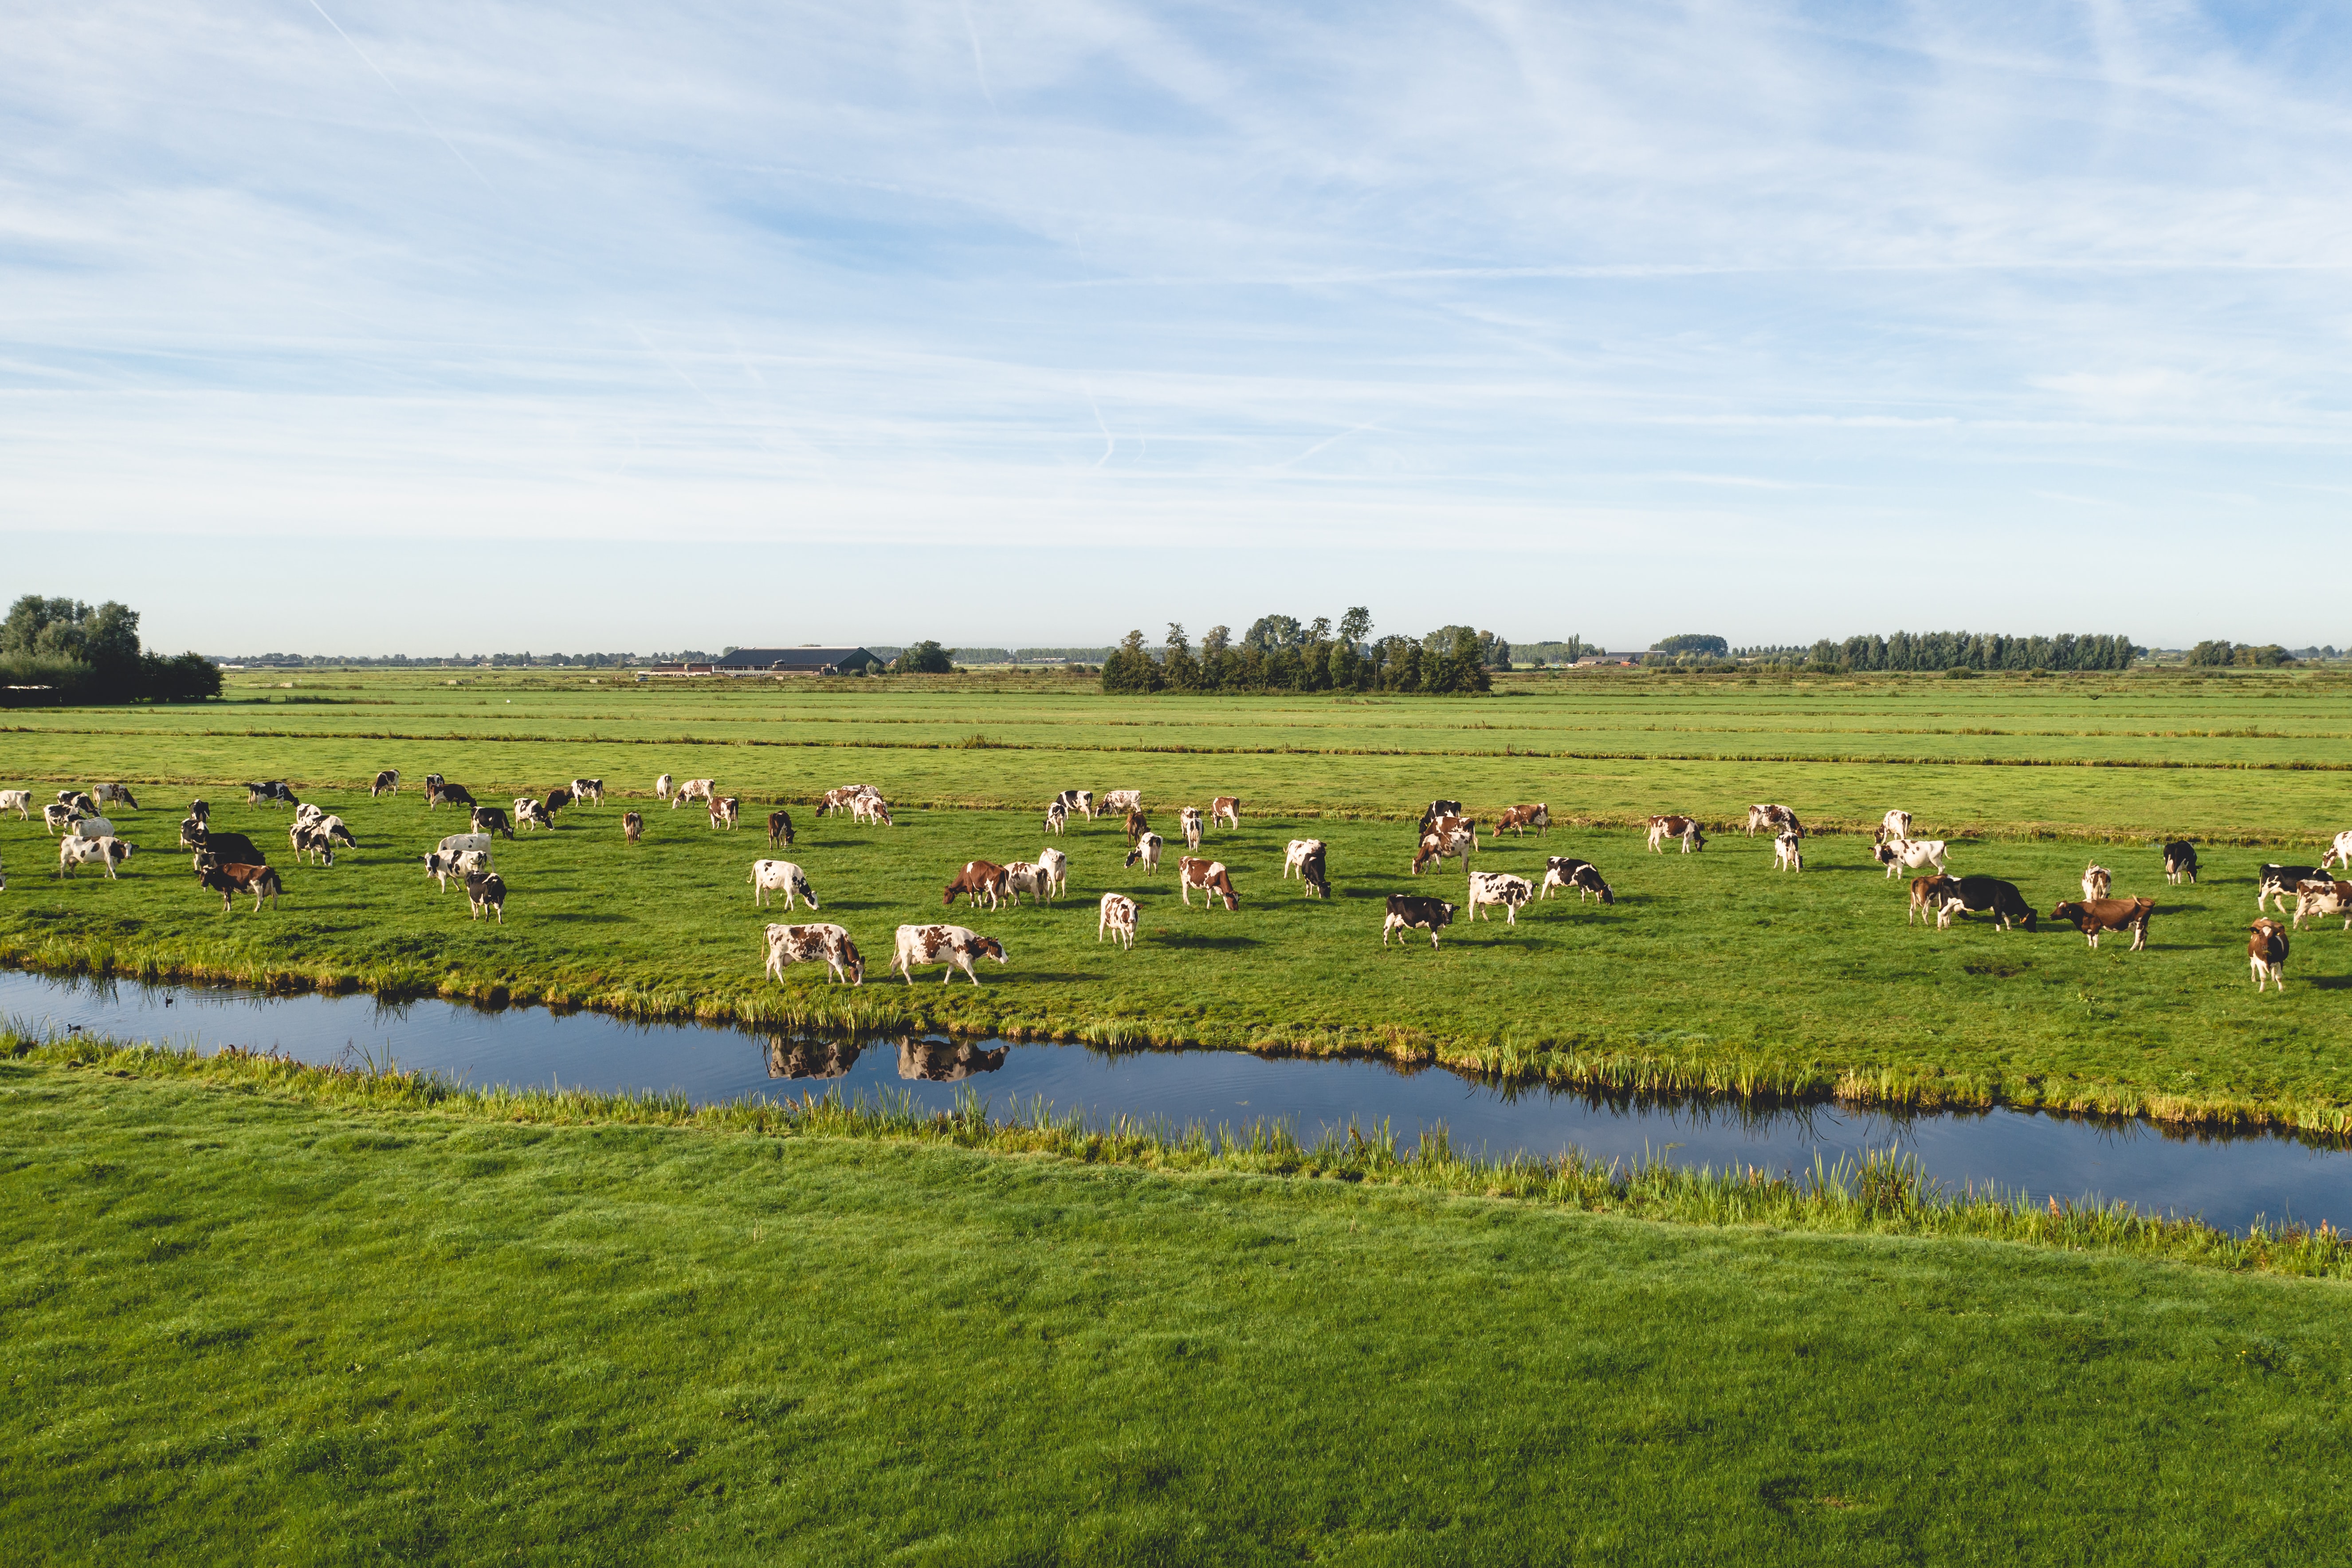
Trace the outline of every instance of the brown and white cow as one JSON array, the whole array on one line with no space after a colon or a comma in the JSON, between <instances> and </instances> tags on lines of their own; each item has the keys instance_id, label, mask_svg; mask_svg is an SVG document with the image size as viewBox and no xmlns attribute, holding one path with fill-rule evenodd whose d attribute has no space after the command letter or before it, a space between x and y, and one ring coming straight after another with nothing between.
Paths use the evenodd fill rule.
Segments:
<instances>
[{"instance_id":1,"label":"brown and white cow","mask_svg":"<svg viewBox=\"0 0 2352 1568\"><path fill-rule=\"evenodd\" d=\"M1382 929L1382 944L1387 946L1391 933L1402 933L1412 929L1424 929L1430 932L1433 951L1439 946L1438 932L1451 923L1455 907L1453 903L1434 898L1392 893L1387 899L1387 911Z\"/></svg>"},{"instance_id":2,"label":"brown and white cow","mask_svg":"<svg viewBox=\"0 0 2352 1568\"><path fill-rule=\"evenodd\" d=\"M2340 867L2352 867L2352 829L2347 829L2335 836L2330 848L2323 855L2320 868L2326 869Z\"/></svg>"},{"instance_id":3,"label":"brown and white cow","mask_svg":"<svg viewBox=\"0 0 2352 1568\"><path fill-rule=\"evenodd\" d=\"M771 812L768 822L769 841L772 847L790 847L794 841L794 830L789 813L782 810Z\"/></svg>"},{"instance_id":4,"label":"brown and white cow","mask_svg":"<svg viewBox=\"0 0 2352 1568\"><path fill-rule=\"evenodd\" d=\"M1681 839L1681 852L1686 854L1704 849L1706 840L1697 819L1676 815L1652 816L1648 820L1648 847L1653 853L1662 853L1662 844L1672 837Z\"/></svg>"},{"instance_id":5,"label":"brown and white cow","mask_svg":"<svg viewBox=\"0 0 2352 1568\"><path fill-rule=\"evenodd\" d=\"M1099 798L1097 809L1104 813L1119 813L1140 812L1142 808L1141 791L1133 789L1105 791Z\"/></svg>"},{"instance_id":6,"label":"brown and white cow","mask_svg":"<svg viewBox=\"0 0 2352 1568\"><path fill-rule=\"evenodd\" d=\"M804 901L813 911L820 907L803 868L793 862L762 858L752 863L749 879L755 889L755 907L764 907L775 892L782 892L786 911L793 910L795 898Z\"/></svg>"},{"instance_id":7,"label":"brown and white cow","mask_svg":"<svg viewBox=\"0 0 2352 1568\"><path fill-rule=\"evenodd\" d=\"M1792 829L1801 837L1804 832L1795 814L1784 805L1763 803L1752 805L1748 809L1746 835L1751 837L1760 828L1777 833Z\"/></svg>"},{"instance_id":8,"label":"brown and white cow","mask_svg":"<svg viewBox=\"0 0 2352 1568\"><path fill-rule=\"evenodd\" d=\"M845 929L834 923L800 925L772 923L765 928L766 973L782 984L784 967L790 963L821 960L828 965L829 984L837 981L862 986L863 960Z\"/></svg>"},{"instance_id":9,"label":"brown and white cow","mask_svg":"<svg viewBox=\"0 0 2352 1568\"><path fill-rule=\"evenodd\" d=\"M910 987L912 968L918 965L943 964L942 984L949 983L954 971L960 969L977 988L980 984L973 968L974 960L984 955L1003 964L1007 962L1003 948L996 941L956 925L904 925L898 927L891 972L902 973Z\"/></svg>"},{"instance_id":10,"label":"brown and white cow","mask_svg":"<svg viewBox=\"0 0 2352 1568\"><path fill-rule=\"evenodd\" d=\"M266 865L214 862L196 872L200 884L207 889L219 892L223 898L225 913L231 910L236 893L250 893L255 899L254 912L257 912L265 898L275 907L281 889L277 873Z\"/></svg>"},{"instance_id":11,"label":"brown and white cow","mask_svg":"<svg viewBox=\"0 0 2352 1568\"><path fill-rule=\"evenodd\" d=\"M2151 898L2135 898L2061 901L2053 909L2052 920L2075 925L2085 935L2088 947L2097 949L2102 932L2130 931L2133 935L2132 951L2144 950L2147 927L2157 902Z\"/></svg>"},{"instance_id":12,"label":"brown and white cow","mask_svg":"<svg viewBox=\"0 0 2352 1568\"><path fill-rule=\"evenodd\" d=\"M2082 878L2082 889L2084 900L2103 900L2110 897L2112 892L2112 873L2106 868L2094 863L2086 867Z\"/></svg>"},{"instance_id":13,"label":"brown and white cow","mask_svg":"<svg viewBox=\"0 0 2352 1568\"><path fill-rule=\"evenodd\" d=\"M740 796L715 797L709 805L710 821L709 826L713 828L723 827L731 831L739 826L741 803Z\"/></svg>"},{"instance_id":14,"label":"brown and white cow","mask_svg":"<svg viewBox=\"0 0 2352 1568\"><path fill-rule=\"evenodd\" d=\"M1510 807L1503 812L1495 825L1494 832L1496 837L1507 829L1520 837L1529 826L1538 829L1540 835L1548 833L1549 823L1547 803L1535 803Z\"/></svg>"},{"instance_id":15,"label":"brown and white cow","mask_svg":"<svg viewBox=\"0 0 2352 1568\"><path fill-rule=\"evenodd\" d=\"M1461 858L1466 874L1470 868L1470 858L1476 849L1475 828L1467 826L1449 827L1444 824L1458 819L1442 819L1440 826L1424 834L1410 868L1411 874L1418 876L1425 865L1437 863L1447 858Z\"/></svg>"},{"instance_id":16,"label":"brown and white cow","mask_svg":"<svg viewBox=\"0 0 2352 1568\"><path fill-rule=\"evenodd\" d=\"M1125 949L1131 950L1136 936L1138 907L1133 900L1115 892L1106 892L1100 900L1097 935L1098 945L1106 933L1118 939Z\"/></svg>"},{"instance_id":17,"label":"brown and white cow","mask_svg":"<svg viewBox=\"0 0 2352 1568\"><path fill-rule=\"evenodd\" d=\"M2298 883L2293 925L2298 930L2306 917L2345 914L2345 929L2352 931L2352 882L2315 877Z\"/></svg>"},{"instance_id":18,"label":"brown and white cow","mask_svg":"<svg viewBox=\"0 0 2352 1568\"><path fill-rule=\"evenodd\" d=\"M1908 837L1913 818L1910 813L1897 809L1886 812L1874 837L1881 842L1890 839L1904 839Z\"/></svg>"},{"instance_id":19,"label":"brown and white cow","mask_svg":"<svg viewBox=\"0 0 2352 1568\"><path fill-rule=\"evenodd\" d=\"M893 826L894 823L887 803L879 794L869 792L852 800L848 805L854 821L871 826Z\"/></svg>"},{"instance_id":20,"label":"brown and white cow","mask_svg":"<svg viewBox=\"0 0 2352 1568\"><path fill-rule=\"evenodd\" d=\"M1516 926L1516 910L1534 898L1534 886L1524 878L1503 872L1470 872L1467 880L1467 907L1473 921L1479 920L1481 908L1490 904L1503 906L1507 911L1507 924Z\"/></svg>"},{"instance_id":21,"label":"brown and white cow","mask_svg":"<svg viewBox=\"0 0 2352 1568\"><path fill-rule=\"evenodd\" d=\"M644 826L644 819L639 812L632 808L625 813L622 821L625 842L635 844L640 841Z\"/></svg>"},{"instance_id":22,"label":"brown and white cow","mask_svg":"<svg viewBox=\"0 0 2352 1568\"><path fill-rule=\"evenodd\" d=\"M1125 814L1124 827L1127 839L1130 846L1134 845L1140 836L1149 830L1149 824L1145 814L1139 808L1131 808Z\"/></svg>"},{"instance_id":23,"label":"brown and white cow","mask_svg":"<svg viewBox=\"0 0 2352 1568\"><path fill-rule=\"evenodd\" d=\"M2265 863L2258 872L2257 913L2264 912L2271 900L2276 898L2279 913L2285 914L2301 881L2324 876L2324 868L2301 867Z\"/></svg>"},{"instance_id":24,"label":"brown and white cow","mask_svg":"<svg viewBox=\"0 0 2352 1568\"><path fill-rule=\"evenodd\" d=\"M1427 834L1443 819L1449 816L1459 817L1465 814L1462 801L1440 798L1431 801L1419 819L1419 833Z\"/></svg>"},{"instance_id":25,"label":"brown and white cow","mask_svg":"<svg viewBox=\"0 0 2352 1568\"><path fill-rule=\"evenodd\" d=\"M879 793L873 785L861 784L840 786L827 791L820 799L816 814L820 816L829 814L839 815L847 811L855 816L855 803L865 797L878 796Z\"/></svg>"},{"instance_id":26,"label":"brown and white cow","mask_svg":"<svg viewBox=\"0 0 2352 1568\"><path fill-rule=\"evenodd\" d=\"M959 895L969 896L976 906L982 896L988 900L988 908L998 909L1006 893L1004 867L982 859L976 859L968 863L943 889L943 906L951 908Z\"/></svg>"},{"instance_id":27,"label":"brown and white cow","mask_svg":"<svg viewBox=\"0 0 2352 1568\"><path fill-rule=\"evenodd\" d=\"M2284 993L2284 970L2289 956L2290 942L2287 931L2276 920L2265 917L2256 921L2248 928L2252 934L2247 949L2252 974L2260 994L2266 980Z\"/></svg>"},{"instance_id":28,"label":"brown and white cow","mask_svg":"<svg viewBox=\"0 0 2352 1568\"><path fill-rule=\"evenodd\" d=\"M1225 910L1237 910L1238 902L1227 868L1221 862L1195 857L1183 857L1179 859L1180 895L1190 909L1190 892L1196 889L1204 891L1204 908L1221 897Z\"/></svg>"},{"instance_id":29,"label":"brown and white cow","mask_svg":"<svg viewBox=\"0 0 2352 1568\"><path fill-rule=\"evenodd\" d=\"M1221 795L1213 798L1210 813L1212 825L1222 822L1238 831L1242 802L1240 797Z\"/></svg>"},{"instance_id":30,"label":"brown and white cow","mask_svg":"<svg viewBox=\"0 0 2352 1568\"><path fill-rule=\"evenodd\" d=\"M1188 805L1181 808L1179 813L1180 827L1188 848L1200 848L1204 828L1204 818L1201 809Z\"/></svg>"},{"instance_id":31,"label":"brown and white cow","mask_svg":"<svg viewBox=\"0 0 2352 1568\"><path fill-rule=\"evenodd\" d=\"M1161 864L1164 842L1160 835L1147 832L1138 838L1125 858L1124 866L1131 869L1139 863L1149 871L1157 871Z\"/></svg>"},{"instance_id":32,"label":"brown and white cow","mask_svg":"<svg viewBox=\"0 0 2352 1568\"><path fill-rule=\"evenodd\" d=\"M1050 900L1053 888L1053 877L1043 867L1034 863L1015 861L1004 867L1006 893L1011 901L1017 905L1024 893L1043 902Z\"/></svg>"},{"instance_id":33,"label":"brown and white cow","mask_svg":"<svg viewBox=\"0 0 2352 1568\"><path fill-rule=\"evenodd\" d=\"M1548 899L1555 889L1563 890L1573 885L1580 892L1580 904L1595 896L1606 906L1613 905L1613 892L1592 864L1579 858L1556 856L1549 858L1546 873L1538 888L1538 898Z\"/></svg>"},{"instance_id":34,"label":"brown and white cow","mask_svg":"<svg viewBox=\"0 0 2352 1568\"><path fill-rule=\"evenodd\" d=\"M1775 838L1775 869L1802 872L1802 836L1795 829L1783 829Z\"/></svg>"},{"instance_id":35,"label":"brown and white cow","mask_svg":"<svg viewBox=\"0 0 2352 1568\"><path fill-rule=\"evenodd\" d=\"M678 784L670 796L670 805L673 811L689 800L700 800L708 802L715 796L715 780L709 778L684 781Z\"/></svg>"},{"instance_id":36,"label":"brown and white cow","mask_svg":"<svg viewBox=\"0 0 2352 1568\"><path fill-rule=\"evenodd\" d=\"M1914 879L1910 884L1910 909L1906 920L1907 928L1916 917L1923 926L1932 918L1939 930L1949 923L1943 913L1948 901L1958 893L1958 881L1948 875L1938 874Z\"/></svg>"}]
</instances>

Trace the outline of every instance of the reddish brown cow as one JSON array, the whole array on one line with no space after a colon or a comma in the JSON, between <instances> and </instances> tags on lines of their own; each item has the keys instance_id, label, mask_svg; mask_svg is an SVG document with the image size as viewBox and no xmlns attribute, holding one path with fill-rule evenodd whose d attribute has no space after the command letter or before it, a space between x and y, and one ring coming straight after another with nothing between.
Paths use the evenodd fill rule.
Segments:
<instances>
[{"instance_id":1,"label":"reddish brown cow","mask_svg":"<svg viewBox=\"0 0 2352 1568\"><path fill-rule=\"evenodd\" d=\"M281 888L278 874L268 866L236 863L220 864L215 863L197 872L200 884L208 889L219 892L223 898L225 913L232 908L234 896L238 893L250 893L254 898L256 913L266 898L275 908Z\"/></svg>"},{"instance_id":2,"label":"reddish brown cow","mask_svg":"<svg viewBox=\"0 0 2352 1568\"><path fill-rule=\"evenodd\" d=\"M1507 808L1499 817L1494 831L1498 836L1507 829L1522 837L1527 827L1536 827L1540 834L1549 832L1548 803L1537 803Z\"/></svg>"},{"instance_id":3,"label":"reddish brown cow","mask_svg":"<svg viewBox=\"0 0 2352 1568\"><path fill-rule=\"evenodd\" d=\"M1127 839L1131 847L1143 834L1149 830L1148 819L1140 808L1129 808L1125 816L1125 828Z\"/></svg>"},{"instance_id":4,"label":"reddish brown cow","mask_svg":"<svg viewBox=\"0 0 2352 1568\"><path fill-rule=\"evenodd\" d=\"M1915 879L1910 885L1910 911L1906 918L1906 927L1916 919L1926 924L1931 917L1937 917L1937 923L1941 924L1940 915L1946 901L1958 891L1957 880L1947 875L1939 874Z\"/></svg>"},{"instance_id":5,"label":"reddish brown cow","mask_svg":"<svg viewBox=\"0 0 2352 1568\"><path fill-rule=\"evenodd\" d=\"M1209 900L1221 897L1227 911L1237 910L1238 904L1227 868L1223 863L1199 858L1184 857L1180 859L1180 895L1189 909L1190 903L1189 892L1195 889L1202 890Z\"/></svg>"},{"instance_id":6,"label":"reddish brown cow","mask_svg":"<svg viewBox=\"0 0 2352 1568\"><path fill-rule=\"evenodd\" d=\"M954 879L944 889L943 904L951 908L960 894L971 896L975 904L985 895L992 910L998 908L1008 894L1006 868L992 862L976 859L967 864Z\"/></svg>"},{"instance_id":7,"label":"reddish brown cow","mask_svg":"<svg viewBox=\"0 0 2352 1568\"><path fill-rule=\"evenodd\" d=\"M2248 928L2252 934L2248 946L2250 963L2259 994L2267 980L2283 993L2284 966L2289 955L2290 942L2286 929L2276 920L2263 917Z\"/></svg>"},{"instance_id":8,"label":"reddish brown cow","mask_svg":"<svg viewBox=\"0 0 2352 1568\"><path fill-rule=\"evenodd\" d=\"M2150 898L2073 900L2059 903L2053 910L2052 920L2074 924L2085 934L2088 947L2097 949L2101 932L2108 931L2133 932L2132 951L2144 950L2148 923L2157 901Z\"/></svg>"}]
</instances>

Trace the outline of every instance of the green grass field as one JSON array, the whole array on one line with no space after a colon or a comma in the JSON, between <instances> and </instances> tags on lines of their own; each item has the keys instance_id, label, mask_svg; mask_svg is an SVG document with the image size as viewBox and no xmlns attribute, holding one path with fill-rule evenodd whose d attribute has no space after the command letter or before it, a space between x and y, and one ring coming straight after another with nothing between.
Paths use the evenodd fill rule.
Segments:
<instances>
[{"instance_id":1,"label":"green grass field","mask_svg":"<svg viewBox=\"0 0 2352 1568\"><path fill-rule=\"evenodd\" d=\"M1727 762L1591 763L1615 775L1609 791L1568 781L1556 760L1428 749L1526 716L1554 741L1576 715L1643 700L1726 724L1780 722L1808 690L1609 679L1528 682L1527 698L1372 707L1258 699L1171 706L1168 723L1134 733L1137 706L1045 685L1037 692L900 689L887 683L607 689L517 679L426 687L413 678L350 679L295 693L390 707L289 705L308 739L173 733L256 710L61 712L38 745L71 745L77 770L27 763L32 737L11 735L8 781L163 778L211 795L218 825L282 847L285 812L252 808L217 784L236 777L284 776L352 824L363 847L330 870L284 866L289 892L281 909L226 917L168 852L184 787L151 788L124 833L150 849L118 881L48 875L55 850L37 822L0 821L0 950L16 961L699 1014L809 1028L888 1028L915 1023L1123 1043L1380 1051L1504 1072L1647 1088L1989 1102L2277 1121L2326 1130L2352 1125L2352 1057L2335 1042L2352 941L2341 931L2306 930L2284 996L2256 996L2242 961L2261 859L2313 850L2286 817L2331 824L2336 774L2265 770L1783 763L1783 769L1865 775L1871 792L1841 811ZM1121 868L1124 841L1110 824L1081 825L1058 842L1073 858L1073 892L1058 905L952 917L999 937L1014 960L984 988L883 985L893 931L942 916L938 889L968 858L1033 858L1046 841L1035 811L908 806L882 830L794 811L823 917L847 925L870 960L862 991L796 971L780 990L763 976L748 873L770 851L758 826L713 833L698 809L650 808L646 842L623 843L617 802L499 847L499 863L513 891L503 928L476 922L421 875L416 857L464 822L414 789L377 802L332 784L397 767L466 781L480 798L600 771L609 783L649 787L652 773L711 772L761 814L865 779L903 802L1042 797L1062 784L1144 787L1163 832L1174 803L1240 792L1246 817L1204 847L1235 869L1239 912L1184 909L1171 873ZM1490 842L1477 864L1538 877L1547 854L1580 854L1601 866L1621 896L1613 909L1556 900L1524 910L1517 927L1458 925L1442 952L1378 942L1383 897L1391 890L1462 889L1459 869L1407 876L1412 830L1394 818L1444 787L1485 808L1544 797L1561 818L1628 819L1612 801L1736 816L1748 799L1777 798L1805 816L1874 817L1879 802L1904 802L1933 825L1930 803L1888 786L1934 774L1949 790L1981 784L1982 814L2005 824L2063 824L2109 841L1971 836L1955 840L1954 870L2016 880L2040 911L2076 895L2086 857L2116 871L2116 891L2161 900L2148 952L2111 938L2095 953L2072 931L1999 932L1971 921L1943 933L1906 927L1906 895L1853 837L1816 837L1802 876L1775 875L1767 839L1719 834L1703 855L1652 855L1623 826L1556 827L1548 837ZM2315 731L2344 709L2326 680L1887 681L1819 697L1818 727L1912 701L1967 710L1946 717L2061 729L2094 695L2134 722L2247 729L2247 713L2270 702ZM2203 880L2166 887L2155 847L2120 820L2083 822L2081 791L2135 796L2176 780L2213 801L2242 795L2252 846L2208 842ZM1266 738L1355 734L1355 719L1423 748L1398 755L1131 752L1106 749L1202 725ZM1308 831L1329 842L1336 898L1326 905L1276 877L1284 844ZM1094 901L1117 889L1142 901L1143 939L1131 955L1096 942ZM845 751L730 742L725 751L661 737L731 731L785 741L837 724L859 734ZM1024 724L1076 731L1056 751L947 747L946 736L1018 733ZM361 738L472 725L475 738L440 742ZM1378 763L1420 782L1338 779L1344 765ZM867 738L895 724L931 749L876 749ZM1007 772L1055 767L1018 788ZM2306 761L2327 762L2319 740L2300 742Z\"/></svg>"},{"instance_id":2,"label":"green grass field","mask_svg":"<svg viewBox=\"0 0 2352 1568\"><path fill-rule=\"evenodd\" d=\"M913 1141L512 1124L489 1114L392 1112L237 1085L0 1059L0 1229L8 1372L0 1545L12 1563L129 1560L1204 1563L2326 1562L2342 1552L2332 1492L2352 1458L2345 1287L2000 1245L1660 1225L1405 1188L1088 1165Z\"/></svg>"}]
</instances>

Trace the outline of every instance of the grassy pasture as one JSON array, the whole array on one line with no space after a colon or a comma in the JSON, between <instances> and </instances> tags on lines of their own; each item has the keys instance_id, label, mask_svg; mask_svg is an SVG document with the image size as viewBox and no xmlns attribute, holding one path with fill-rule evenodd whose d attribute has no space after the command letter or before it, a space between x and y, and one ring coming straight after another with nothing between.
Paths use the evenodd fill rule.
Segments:
<instances>
[{"instance_id":1,"label":"grassy pasture","mask_svg":"<svg viewBox=\"0 0 2352 1568\"><path fill-rule=\"evenodd\" d=\"M9 1380L0 1542L11 1563L181 1558L199 1540L208 1559L1030 1563L1481 1562L2327 1561L2341 1530L2325 1500L2352 1458L2344 1288L1995 1245L1664 1226L1410 1189L1087 1165L909 1141L523 1125L461 1113L402 1113L20 1059L0 1062L0 1220Z\"/></svg>"}]
</instances>

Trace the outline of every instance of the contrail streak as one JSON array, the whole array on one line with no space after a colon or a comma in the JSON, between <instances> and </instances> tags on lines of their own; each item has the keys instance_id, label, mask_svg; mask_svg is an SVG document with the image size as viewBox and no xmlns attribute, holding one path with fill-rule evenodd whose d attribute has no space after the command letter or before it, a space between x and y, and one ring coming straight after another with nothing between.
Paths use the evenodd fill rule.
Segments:
<instances>
[{"instance_id":1,"label":"contrail streak","mask_svg":"<svg viewBox=\"0 0 2352 1568\"><path fill-rule=\"evenodd\" d=\"M980 86L992 110L996 107L986 73L983 55L967 0L959 0L960 7L969 37Z\"/></svg>"},{"instance_id":2,"label":"contrail streak","mask_svg":"<svg viewBox=\"0 0 2352 1568\"><path fill-rule=\"evenodd\" d=\"M436 139L439 141L485 187L496 193L496 188L482 174L416 107L397 87L373 59L316 0L309 0L314 9L354 51L395 97Z\"/></svg>"},{"instance_id":3,"label":"contrail streak","mask_svg":"<svg viewBox=\"0 0 2352 1568\"><path fill-rule=\"evenodd\" d=\"M1115 450L1115 438L1108 430L1089 386L1087 391L1090 408L1094 413L1098 426L1106 438L1106 451L1091 468L1097 469L1108 459Z\"/></svg>"}]
</instances>

